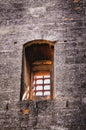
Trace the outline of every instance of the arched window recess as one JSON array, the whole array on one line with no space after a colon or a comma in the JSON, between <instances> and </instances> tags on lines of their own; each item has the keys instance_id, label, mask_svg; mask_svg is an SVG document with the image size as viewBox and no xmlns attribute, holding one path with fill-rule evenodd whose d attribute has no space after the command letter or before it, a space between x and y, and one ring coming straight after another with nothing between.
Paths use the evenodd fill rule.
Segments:
<instances>
[{"instance_id":1,"label":"arched window recess","mask_svg":"<svg viewBox=\"0 0 86 130\"><path fill-rule=\"evenodd\" d=\"M24 85L22 85L21 94L22 94L21 99L24 100L46 100L53 99L54 97L54 48L55 42L53 42L45 40L36 40L29 42L23 45L24 53L24 61L23 70L23 77Z\"/></svg>"}]
</instances>

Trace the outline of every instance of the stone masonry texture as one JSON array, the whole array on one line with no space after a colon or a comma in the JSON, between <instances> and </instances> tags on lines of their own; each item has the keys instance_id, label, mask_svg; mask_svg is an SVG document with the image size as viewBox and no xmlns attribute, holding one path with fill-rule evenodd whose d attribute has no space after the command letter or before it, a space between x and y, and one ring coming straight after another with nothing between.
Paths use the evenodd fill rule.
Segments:
<instances>
[{"instance_id":1,"label":"stone masonry texture","mask_svg":"<svg viewBox=\"0 0 86 130\"><path fill-rule=\"evenodd\" d=\"M86 130L86 1L84 0L0 0L0 130ZM50 101L25 101L27 102L20 101L21 82L22 68L22 55L23 45L28 42L34 40L38 39L42 39L52 41L56 41L54 52L54 79L55 95L55 99ZM25 115L20 111L23 109L28 109L30 110L29 114Z\"/></svg>"}]
</instances>

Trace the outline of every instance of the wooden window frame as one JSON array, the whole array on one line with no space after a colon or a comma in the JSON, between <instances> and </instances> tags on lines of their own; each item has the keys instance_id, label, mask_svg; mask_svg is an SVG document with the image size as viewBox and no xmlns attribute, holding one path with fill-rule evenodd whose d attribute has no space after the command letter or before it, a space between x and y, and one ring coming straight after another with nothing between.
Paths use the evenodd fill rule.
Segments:
<instances>
[{"instance_id":1,"label":"wooden window frame","mask_svg":"<svg viewBox=\"0 0 86 130\"><path fill-rule=\"evenodd\" d=\"M34 85L34 89L35 97L41 98L40 97L46 98L45 97L51 98L50 97L51 95L51 77L50 73L48 72L50 74L47 74L48 76L47 78L46 75L42 74L40 75L36 74L38 75L35 74L33 78L34 78L34 84L33 87ZM48 79L49 81L50 79L50 83L45 83L44 81ZM45 92L49 92L50 94L50 95L44 95ZM41 94L43 95L37 95L39 96L35 95L39 92L43 93ZM45 90L45 86L49 86L50 88L46 89ZM37 83L37 81L41 81L44 83ZM36 88L40 88L40 86L43 88L39 89ZM39 72L35 72L38 73L39 73ZM39 71L41 72L43 71ZM44 72L46 73L46 71ZM40 76L41 76L41 77L40 78Z\"/></svg>"}]
</instances>

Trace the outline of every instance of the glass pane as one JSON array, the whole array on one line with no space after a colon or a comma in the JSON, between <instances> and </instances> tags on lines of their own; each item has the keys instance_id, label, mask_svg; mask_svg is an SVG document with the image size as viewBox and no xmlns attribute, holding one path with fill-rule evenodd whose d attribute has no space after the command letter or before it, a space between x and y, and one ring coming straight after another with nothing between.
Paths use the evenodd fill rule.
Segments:
<instances>
[{"instance_id":1,"label":"glass pane","mask_svg":"<svg viewBox=\"0 0 86 130\"><path fill-rule=\"evenodd\" d=\"M50 96L50 91L46 91L45 93L44 91L44 96Z\"/></svg>"},{"instance_id":2,"label":"glass pane","mask_svg":"<svg viewBox=\"0 0 86 130\"><path fill-rule=\"evenodd\" d=\"M50 79L45 79L44 82L44 84L50 84Z\"/></svg>"},{"instance_id":3,"label":"glass pane","mask_svg":"<svg viewBox=\"0 0 86 130\"><path fill-rule=\"evenodd\" d=\"M43 84L43 80L40 79L36 81L36 84Z\"/></svg>"},{"instance_id":4,"label":"glass pane","mask_svg":"<svg viewBox=\"0 0 86 130\"><path fill-rule=\"evenodd\" d=\"M36 76L36 78L43 78L43 76Z\"/></svg>"},{"instance_id":5,"label":"glass pane","mask_svg":"<svg viewBox=\"0 0 86 130\"><path fill-rule=\"evenodd\" d=\"M45 78L50 78L50 75L46 75L46 76L43 77Z\"/></svg>"},{"instance_id":6,"label":"glass pane","mask_svg":"<svg viewBox=\"0 0 86 130\"><path fill-rule=\"evenodd\" d=\"M43 86L38 86L37 85L36 90L43 90Z\"/></svg>"},{"instance_id":7,"label":"glass pane","mask_svg":"<svg viewBox=\"0 0 86 130\"><path fill-rule=\"evenodd\" d=\"M44 94L41 92L36 92L36 96L42 96Z\"/></svg>"},{"instance_id":8,"label":"glass pane","mask_svg":"<svg viewBox=\"0 0 86 130\"><path fill-rule=\"evenodd\" d=\"M50 85L45 85L44 88L44 90L50 90Z\"/></svg>"}]
</instances>

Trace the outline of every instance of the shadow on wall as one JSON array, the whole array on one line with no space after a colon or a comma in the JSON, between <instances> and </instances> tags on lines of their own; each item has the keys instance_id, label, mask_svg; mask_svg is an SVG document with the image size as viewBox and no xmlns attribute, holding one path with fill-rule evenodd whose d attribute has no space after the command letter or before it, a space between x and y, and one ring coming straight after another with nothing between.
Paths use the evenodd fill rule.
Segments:
<instances>
[{"instance_id":1,"label":"shadow on wall","mask_svg":"<svg viewBox=\"0 0 86 130\"><path fill-rule=\"evenodd\" d=\"M86 105L82 105L79 107L81 108L75 111L71 114L71 117L69 117L69 121L68 119L69 125L69 130L86 130L86 112L85 114L86 109ZM70 121L70 119L71 119L71 120Z\"/></svg>"}]
</instances>

